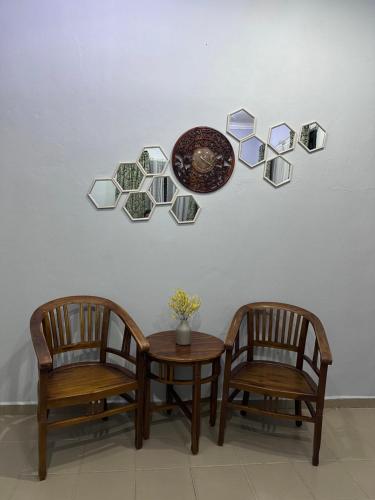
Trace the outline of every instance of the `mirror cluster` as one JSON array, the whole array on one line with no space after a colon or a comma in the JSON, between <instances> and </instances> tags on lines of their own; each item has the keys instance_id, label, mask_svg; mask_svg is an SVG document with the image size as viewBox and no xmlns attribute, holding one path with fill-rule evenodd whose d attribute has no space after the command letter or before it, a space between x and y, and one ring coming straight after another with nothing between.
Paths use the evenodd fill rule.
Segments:
<instances>
[{"instance_id":1,"label":"mirror cluster","mask_svg":"<svg viewBox=\"0 0 375 500\"><path fill-rule=\"evenodd\" d=\"M227 120L227 132L239 142L239 151L238 156L239 160L247 166L253 168L264 163L264 179L275 187L281 186L287 183L291 180L292 170L292 164L282 156L294 150L297 140L297 132L285 122L270 127L267 142L256 134L256 119L254 115L242 108L229 114ZM310 153L323 149L325 147L327 134L325 130L318 122L314 121L306 124L301 127L298 137L298 142L304 149ZM271 152L271 158L267 158L268 152Z\"/></svg>"},{"instance_id":2,"label":"mirror cluster","mask_svg":"<svg viewBox=\"0 0 375 500\"><path fill-rule=\"evenodd\" d=\"M170 212L174 219L180 224L192 223L196 221L200 210L198 203L192 195L178 195L178 189L173 179L165 173L169 161L161 147L157 146L144 147L137 161L119 163L114 172L112 177L104 178L95 178L88 193L89 198L97 209L115 209L122 194L127 194L126 200L122 208L132 221L149 221L156 207L164 205L171 205ZM148 188L144 188L148 178L152 179Z\"/></svg>"}]
</instances>

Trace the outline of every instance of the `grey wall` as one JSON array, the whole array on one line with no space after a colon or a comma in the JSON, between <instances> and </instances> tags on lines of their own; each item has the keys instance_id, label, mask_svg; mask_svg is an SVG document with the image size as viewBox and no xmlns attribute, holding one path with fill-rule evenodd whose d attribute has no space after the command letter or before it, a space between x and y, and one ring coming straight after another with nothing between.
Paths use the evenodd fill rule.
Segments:
<instances>
[{"instance_id":1,"label":"grey wall","mask_svg":"<svg viewBox=\"0 0 375 500\"><path fill-rule=\"evenodd\" d=\"M326 326L335 360L329 374L328 393L332 396L375 396L374 271L374 24L375 4L371 1L215 1L33 0L4 0L0 3L1 93L0 134L1 177L0 188L1 243L0 338L0 402L35 401L35 362L27 328L31 311L46 300L67 294L86 293L108 296L126 307L146 334L173 325L166 304L176 286L201 295L203 306L194 326L223 338L235 309L245 302L267 299L293 303L315 311ZM97 212L85 195L94 176L111 174L119 161L134 160L144 145L160 144L169 154L177 137L191 126L206 125L225 131L226 114L244 105L257 116L259 136L266 137L269 126L285 120L296 128L310 120L317 120L330 131L326 150L309 156L300 146L288 158L295 164L293 182L277 190L262 180L262 167L251 170L238 162L230 182L217 193L197 196L203 210L195 226L177 226L165 207L157 209L149 223L131 223L119 207L115 211Z\"/></svg>"}]
</instances>

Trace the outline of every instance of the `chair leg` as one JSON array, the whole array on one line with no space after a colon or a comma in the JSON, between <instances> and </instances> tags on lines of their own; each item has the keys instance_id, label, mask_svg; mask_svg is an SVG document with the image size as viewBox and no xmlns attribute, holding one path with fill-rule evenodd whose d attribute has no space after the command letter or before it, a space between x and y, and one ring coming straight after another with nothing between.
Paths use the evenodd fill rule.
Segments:
<instances>
[{"instance_id":1,"label":"chair leg","mask_svg":"<svg viewBox=\"0 0 375 500\"><path fill-rule=\"evenodd\" d=\"M313 449L313 454L312 463L315 467L319 465L319 454L321 442L322 422L323 416L321 415L317 415L315 424L314 428Z\"/></svg>"},{"instance_id":2,"label":"chair leg","mask_svg":"<svg viewBox=\"0 0 375 500\"><path fill-rule=\"evenodd\" d=\"M248 406L249 398L249 392L245 391L244 392L242 401L242 405L247 406ZM247 414L247 412L243 410L241 410L240 413L242 416L246 416Z\"/></svg>"},{"instance_id":3,"label":"chair leg","mask_svg":"<svg viewBox=\"0 0 375 500\"><path fill-rule=\"evenodd\" d=\"M301 414L301 401L299 400L295 400L295 414L296 416L300 416ZM295 422L297 427L301 427L302 425L302 421L300 420L298 420Z\"/></svg>"},{"instance_id":4,"label":"chair leg","mask_svg":"<svg viewBox=\"0 0 375 500\"><path fill-rule=\"evenodd\" d=\"M222 446L224 442L224 437L226 421L227 411L227 402L229 394L229 388L223 388L222 403L221 402L220 422L219 429L218 446Z\"/></svg>"},{"instance_id":5,"label":"chair leg","mask_svg":"<svg viewBox=\"0 0 375 500\"><path fill-rule=\"evenodd\" d=\"M39 481L45 480L47 468L46 463L47 439L47 414L46 411L43 415L39 414L38 431L38 442L39 464Z\"/></svg>"},{"instance_id":6,"label":"chair leg","mask_svg":"<svg viewBox=\"0 0 375 500\"><path fill-rule=\"evenodd\" d=\"M173 385L169 384L167 385L166 386L166 400L167 404L172 404L173 402L173 397L171 393L172 388L173 390ZM172 413L172 409L167 409L169 410L166 410L167 415L171 415Z\"/></svg>"},{"instance_id":7,"label":"chair leg","mask_svg":"<svg viewBox=\"0 0 375 500\"><path fill-rule=\"evenodd\" d=\"M143 436L144 406L144 402L143 400L144 396L143 391L137 391L136 395L137 401L137 408L135 412L135 445L136 449L141 449L143 445Z\"/></svg>"}]
</instances>

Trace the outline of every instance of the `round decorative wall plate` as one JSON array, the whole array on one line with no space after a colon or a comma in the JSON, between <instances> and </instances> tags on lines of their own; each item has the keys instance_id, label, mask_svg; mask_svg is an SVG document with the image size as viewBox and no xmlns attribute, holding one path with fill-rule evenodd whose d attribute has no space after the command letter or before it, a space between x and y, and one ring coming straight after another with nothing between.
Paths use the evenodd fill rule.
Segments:
<instances>
[{"instance_id":1,"label":"round decorative wall plate","mask_svg":"<svg viewBox=\"0 0 375 500\"><path fill-rule=\"evenodd\" d=\"M232 174L235 162L235 157L233 149L227 138L217 130L207 127L196 127L187 131L177 140L172 153L172 165L177 179L188 189L195 192L204 193L212 192L221 188L229 179Z\"/></svg>"}]
</instances>

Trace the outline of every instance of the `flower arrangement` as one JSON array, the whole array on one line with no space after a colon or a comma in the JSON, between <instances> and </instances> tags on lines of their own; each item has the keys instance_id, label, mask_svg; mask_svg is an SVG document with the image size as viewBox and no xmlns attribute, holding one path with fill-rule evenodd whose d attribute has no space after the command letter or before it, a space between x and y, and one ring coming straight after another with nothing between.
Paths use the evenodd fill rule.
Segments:
<instances>
[{"instance_id":1,"label":"flower arrangement","mask_svg":"<svg viewBox=\"0 0 375 500\"><path fill-rule=\"evenodd\" d=\"M169 299L169 305L172 310L172 317L175 319L186 320L190 317L199 309L201 305L201 301L199 297L195 295L189 296L185 291L181 289L177 289L174 295Z\"/></svg>"}]
</instances>

